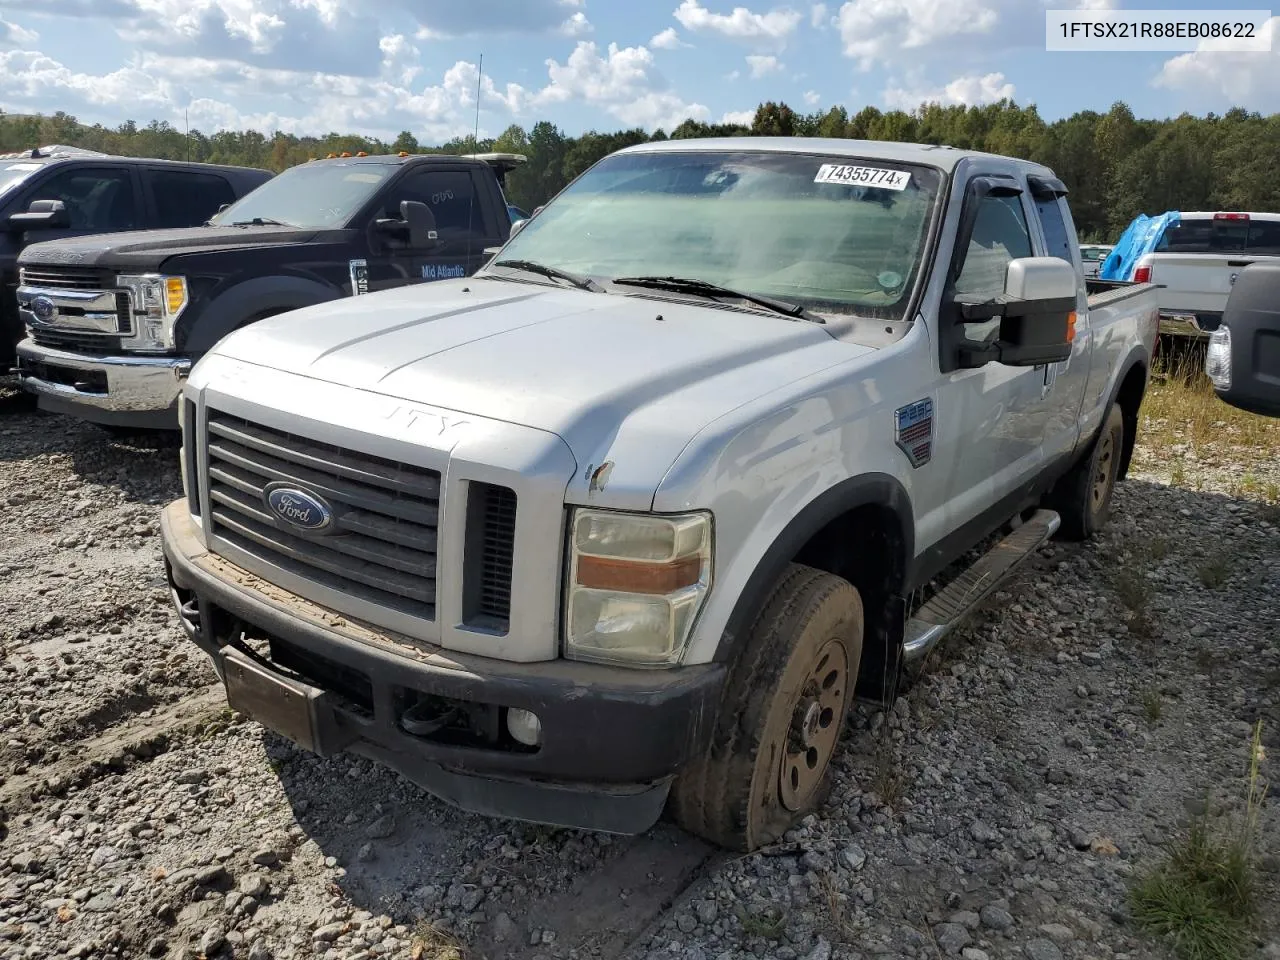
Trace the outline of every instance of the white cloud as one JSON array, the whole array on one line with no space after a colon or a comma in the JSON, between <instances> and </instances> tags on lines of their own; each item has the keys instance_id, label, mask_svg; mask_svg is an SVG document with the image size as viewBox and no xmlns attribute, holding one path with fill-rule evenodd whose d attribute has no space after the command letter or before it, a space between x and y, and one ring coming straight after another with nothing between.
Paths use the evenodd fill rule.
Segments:
<instances>
[{"instance_id":1,"label":"white cloud","mask_svg":"<svg viewBox=\"0 0 1280 960\"><path fill-rule=\"evenodd\" d=\"M566 33L576 29L585 32L581 24L587 24L581 0L464 0L382 0L382 5L394 4L415 17L420 24L435 36L463 36L559 32ZM368 15L369 0L327 0L327 2L345 2L353 9L359 8Z\"/></svg>"},{"instance_id":2,"label":"white cloud","mask_svg":"<svg viewBox=\"0 0 1280 960\"><path fill-rule=\"evenodd\" d=\"M812 6L810 12L810 21L813 28L818 29L824 29L829 23L829 18L828 7L823 3L819 3Z\"/></svg>"},{"instance_id":3,"label":"white cloud","mask_svg":"<svg viewBox=\"0 0 1280 960\"><path fill-rule=\"evenodd\" d=\"M849 0L840 8L837 18L845 55L858 61L861 69L869 70L879 61L887 60L904 50L926 46L945 37L988 32L997 24L998 16L987 0L953 0L941 5L934 0Z\"/></svg>"},{"instance_id":4,"label":"white cloud","mask_svg":"<svg viewBox=\"0 0 1280 960\"><path fill-rule=\"evenodd\" d=\"M36 32L25 28L15 23L0 18L0 48L19 47L32 44L38 40L39 36Z\"/></svg>"},{"instance_id":5,"label":"white cloud","mask_svg":"<svg viewBox=\"0 0 1280 960\"><path fill-rule=\"evenodd\" d=\"M779 73L785 68L777 57L772 55L747 55L746 60L750 69L751 77L757 79L772 74Z\"/></svg>"},{"instance_id":6,"label":"white cloud","mask_svg":"<svg viewBox=\"0 0 1280 960\"><path fill-rule=\"evenodd\" d=\"M889 86L883 93L883 100L886 106L892 109L912 110L926 103L939 103L943 105L978 105L1014 98L1015 86L1007 81L1003 73L994 72L983 75L962 76L939 88L915 84L908 86Z\"/></svg>"},{"instance_id":7,"label":"white cloud","mask_svg":"<svg viewBox=\"0 0 1280 960\"><path fill-rule=\"evenodd\" d=\"M650 46L658 49L671 50L689 46L690 45L681 40L676 29L669 27L654 36L650 41Z\"/></svg>"},{"instance_id":8,"label":"white cloud","mask_svg":"<svg viewBox=\"0 0 1280 960\"><path fill-rule=\"evenodd\" d=\"M1260 33L1270 41L1271 52L1240 52L1224 49L1226 43L1221 40L1206 40L1199 43L1196 51L1185 53L1167 60L1154 80L1153 85L1177 92L1180 97L1190 97L1205 103L1221 102L1269 113L1280 109L1280 17L1271 17Z\"/></svg>"},{"instance_id":9,"label":"white cloud","mask_svg":"<svg viewBox=\"0 0 1280 960\"><path fill-rule=\"evenodd\" d=\"M743 111L732 111L724 113L721 119L721 124L731 124L749 127L753 124L756 112L755 110L747 110Z\"/></svg>"},{"instance_id":10,"label":"white cloud","mask_svg":"<svg viewBox=\"0 0 1280 960\"><path fill-rule=\"evenodd\" d=\"M803 98L806 105L812 107L817 106L821 101L821 96L817 91L809 90L803 94Z\"/></svg>"},{"instance_id":11,"label":"white cloud","mask_svg":"<svg viewBox=\"0 0 1280 960\"><path fill-rule=\"evenodd\" d=\"M593 32L594 28L583 12L578 11L561 24L558 32L564 36L577 37Z\"/></svg>"},{"instance_id":12,"label":"white cloud","mask_svg":"<svg viewBox=\"0 0 1280 960\"><path fill-rule=\"evenodd\" d=\"M857 61L859 69L865 72L878 65L897 66L905 51L928 49L951 52L953 41L982 36L980 51L985 53L1022 46L1037 46L1044 49L1044 10L1051 8L1074 9L1108 9L1115 5L1115 0L949 0L944 5L932 0L847 0L840 8L834 20L840 32L845 56Z\"/></svg>"},{"instance_id":13,"label":"white cloud","mask_svg":"<svg viewBox=\"0 0 1280 960\"><path fill-rule=\"evenodd\" d=\"M606 56L601 56L595 43L582 40L562 65L554 59L546 61L551 82L536 95L538 105L578 100L602 108L622 122L651 129L674 126L689 118L704 120L709 116L709 109L702 104L686 102L667 87L666 83L653 69L654 55L644 46L621 48L615 43L609 45Z\"/></svg>"},{"instance_id":14,"label":"white cloud","mask_svg":"<svg viewBox=\"0 0 1280 960\"><path fill-rule=\"evenodd\" d=\"M684 0L674 13L675 18L687 29L694 32L714 33L733 40L778 46L782 44L796 31L801 19L801 13L788 9L775 9L763 14L754 12L744 7L736 7L728 14L713 13L695 0Z\"/></svg>"}]
</instances>

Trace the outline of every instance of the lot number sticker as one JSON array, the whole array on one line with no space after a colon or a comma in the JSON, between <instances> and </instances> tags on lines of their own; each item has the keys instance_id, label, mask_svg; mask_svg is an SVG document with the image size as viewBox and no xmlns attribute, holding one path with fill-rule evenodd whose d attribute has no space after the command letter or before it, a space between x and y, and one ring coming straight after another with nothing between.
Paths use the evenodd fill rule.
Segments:
<instances>
[{"instance_id":1,"label":"lot number sticker","mask_svg":"<svg viewBox=\"0 0 1280 960\"><path fill-rule=\"evenodd\" d=\"M863 186L902 191L911 183L911 173L889 169L833 164L824 164L819 168L814 183L830 183L854 186Z\"/></svg>"}]
</instances>

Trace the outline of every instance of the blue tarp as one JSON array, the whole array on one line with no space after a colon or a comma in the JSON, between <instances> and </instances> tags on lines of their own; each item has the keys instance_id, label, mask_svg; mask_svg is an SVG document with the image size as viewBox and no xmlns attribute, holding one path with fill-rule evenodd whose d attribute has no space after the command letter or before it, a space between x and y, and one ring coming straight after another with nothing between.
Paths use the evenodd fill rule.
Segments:
<instances>
[{"instance_id":1,"label":"blue tarp","mask_svg":"<svg viewBox=\"0 0 1280 960\"><path fill-rule=\"evenodd\" d=\"M1170 211L1155 217L1140 215L1128 226L1099 270L1099 279L1128 281L1132 279L1133 267L1139 259L1154 249L1168 226L1180 221L1179 211Z\"/></svg>"}]
</instances>

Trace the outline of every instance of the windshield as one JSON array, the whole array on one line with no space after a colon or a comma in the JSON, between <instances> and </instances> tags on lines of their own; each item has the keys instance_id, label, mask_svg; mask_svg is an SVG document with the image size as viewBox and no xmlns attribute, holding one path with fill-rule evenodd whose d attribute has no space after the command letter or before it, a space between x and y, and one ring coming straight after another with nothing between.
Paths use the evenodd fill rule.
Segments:
<instances>
[{"instance_id":1,"label":"windshield","mask_svg":"<svg viewBox=\"0 0 1280 960\"><path fill-rule=\"evenodd\" d=\"M7 163L0 161L0 198L2 198L15 188L34 172L40 169L44 165L36 163L11 162Z\"/></svg>"},{"instance_id":2,"label":"windshield","mask_svg":"<svg viewBox=\"0 0 1280 960\"><path fill-rule=\"evenodd\" d=\"M696 279L740 291L782 299L821 314L847 314L902 320L918 272L941 176L932 169L880 160L858 160L801 153L704 152L616 154L599 162L533 218L503 251L500 259L531 261L602 281L634 276L673 276Z\"/></svg>"},{"instance_id":3,"label":"windshield","mask_svg":"<svg viewBox=\"0 0 1280 960\"><path fill-rule=\"evenodd\" d=\"M345 163L326 161L294 167L269 180L214 217L211 222L217 225L228 225L260 221L304 228L342 228L398 169L398 165L365 162Z\"/></svg>"}]
</instances>

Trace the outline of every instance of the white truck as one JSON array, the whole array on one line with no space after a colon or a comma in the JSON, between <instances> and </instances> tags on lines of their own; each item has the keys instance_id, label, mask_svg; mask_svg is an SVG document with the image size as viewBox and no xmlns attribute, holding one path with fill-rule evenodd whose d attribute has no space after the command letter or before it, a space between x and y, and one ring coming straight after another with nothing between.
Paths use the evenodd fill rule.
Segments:
<instances>
[{"instance_id":1,"label":"white truck","mask_svg":"<svg viewBox=\"0 0 1280 960\"><path fill-rule=\"evenodd\" d=\"M1188 212L1179 214L1178 221L1167 226L1152 252L1138 258L1131 276L1135 282L1148 282L1160 286L1159 302L1162 334L1205 339L1220 325L1228 297L1242 270L1254 262L1264 262L1280 256L1280 213L1238 212Z\"/></svg>"},{"instance_id":2,"label":"white truck","mask_svg":"<svg viewBox=\"0 0 1280 960\"><path fill-rule=\"evenodd\" d=\"M1107 521L1114 484L1127 473L1157 329L1154 287L1086 282L1063 184L1041 165L943 147L841 140L750 138L670 141L625 149L598 162L537 214L473 277L333 302L266 319L225 338L192 369L181 406L185 497L163 511L163 543L172 595L190 637L212 656L233 707L322 756L347 749L381 761L445 800L483 814L624 834L644 831L667 809L683 827L726 847L751 850L778 837L817 803L852 700L891 705L905 664L915 661L1052 534L1085 539ZM960 558L987 543L992 547L968 568Z\"/></svg>"}]
</instances>

